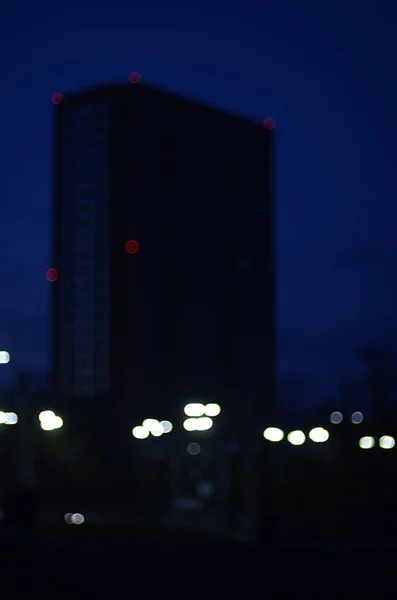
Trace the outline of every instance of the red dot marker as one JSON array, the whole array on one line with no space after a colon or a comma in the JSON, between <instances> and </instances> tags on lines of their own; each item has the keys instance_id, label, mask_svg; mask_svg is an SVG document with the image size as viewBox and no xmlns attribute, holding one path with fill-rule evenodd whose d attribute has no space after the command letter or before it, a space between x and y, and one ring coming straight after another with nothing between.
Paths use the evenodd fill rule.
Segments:
<instances>
[{"instance_id":1,"label":"red dot marker","mask_svg":"<svg viewBox=\"0 0 397 600\"><path fill-rule=\"evenodd\" d=\"M57 105L63 102L64 98L63 94L61 93L54 93L52 96L52 100L53 104Z\"/></svg>"},{"instance_id":2,"label":"red dot marker","mask_svg":"<svg viewBox=\"0 0 397 600\"><path fill-rule=\"evenodd\" d=\"M133 84L135 83L139 83L141 79L141 77L139 73L137 72L131 72L129 76L129 82Z\"/></svg>"},{"instance_id":3,"label":"red dot marker","mask_svg":"<svg viewBox=\"0 0 397 600\"><path fill-rule=\"evenodd\" d=\"M275 119L271 118L266 118L265 120L264 118L263 124L266 129L271 130L275 128L276 127L276 123Z\"/></svg>"},{"instance_id":4,"label":"red dot marker","mask_svg":"<svg viewBox=\"0 0 397 600\"><path fill-rule=\"evenodd\" d=\"M140 247L138 242L135 240L131 240L127 242L125 248L128 254L135 254L138 252L139 248Z\"/></svg>"},{"instance_id":5,"label":"red dot marker","mask_svg":"<svg viewBox=\"0 0 397 600\"><path fill-rule=\"evenodd\" d=\"M58 277L58 273L56 269L54 268L49 268L46 273L46 277L49 282L53 282L57 281Z\"/></svg>"}]
</instances>

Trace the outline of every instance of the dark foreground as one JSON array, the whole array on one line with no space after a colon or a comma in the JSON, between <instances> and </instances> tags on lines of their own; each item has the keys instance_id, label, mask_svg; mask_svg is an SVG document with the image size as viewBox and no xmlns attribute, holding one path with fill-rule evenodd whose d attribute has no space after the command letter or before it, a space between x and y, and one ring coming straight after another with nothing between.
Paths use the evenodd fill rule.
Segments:
<instances>
[{"instance_id":1,"label":"dark foreground","mask_svg":"<svg viewBox=\"0 0 397 600\"><path fill-rule=\"evenodd\" d=\"M301 600L331 598L339 596L364 599L378 597L383 589L395 590L397 585L397 546L363 548L351 546L329 547L324 546L310 547L257 548L208 534L177 529L135 528L127 531L121 528L106 528L84 524L80 526L52 527L43 532L30 549L10 545L3 540L0 565L1 597L10 598L27 591L32 598L36 595L58 597L65 594L78 598L95 597L104 598L145 597L149 599L166 596L211 598L229 596L233 598L271 598Z\"/></svg>"}]
</instances>

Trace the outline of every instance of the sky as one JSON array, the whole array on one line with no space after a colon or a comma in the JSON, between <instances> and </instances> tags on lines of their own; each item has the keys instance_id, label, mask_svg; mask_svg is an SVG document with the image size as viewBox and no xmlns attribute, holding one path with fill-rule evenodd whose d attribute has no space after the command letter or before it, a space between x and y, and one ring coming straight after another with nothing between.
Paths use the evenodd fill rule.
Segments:
<instances>
[{"instance_id":1,"label":"sky","mask_svg":"<svg viewBox=\"0 0 397 600\"><path fill-rule=\"evenodd\" d=\"M0 98L0 173L1 177L0 230L3 258L0 264L0 347L11 352L11 364L0 369L0 385L19 369L44 372L49 366L49 285L44 275L50 264L51 212L52 93L69 92L107 81L128 81L129 72L138 71L144 80L261 121L268 116L276 119L276 184L275 205L278 351L279 375L299 373L313 381L313 402L336 391L342 378L360 373L354 350L364 344L381 344L397 355L397 235L397 188L395 140L397 136L397 40L395 33L396 11L387 0L364 2L344 0L271 0L267 2L208 0L193 2L149 0L97 2L71 0L65 3L13 0L2 5L0 48L3 88Z\"/></svg>"}]
</instances>

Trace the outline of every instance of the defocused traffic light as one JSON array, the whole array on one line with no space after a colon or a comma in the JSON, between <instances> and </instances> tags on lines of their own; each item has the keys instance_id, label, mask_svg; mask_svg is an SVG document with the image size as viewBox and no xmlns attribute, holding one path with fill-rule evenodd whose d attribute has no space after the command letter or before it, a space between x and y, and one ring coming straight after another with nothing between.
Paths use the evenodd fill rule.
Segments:
<instances>
[{"instance_id":1,"label":"defocused traffic light","mask_svg":"<svg viewBox=\"0 0 397 600\"><path fill-rule=\"evenodd\" d=\"M126 243L125 248L127 253L130 254L136 254L139 250L139 242L135 240L130 240Z\"/></svg>"}]
</instances>

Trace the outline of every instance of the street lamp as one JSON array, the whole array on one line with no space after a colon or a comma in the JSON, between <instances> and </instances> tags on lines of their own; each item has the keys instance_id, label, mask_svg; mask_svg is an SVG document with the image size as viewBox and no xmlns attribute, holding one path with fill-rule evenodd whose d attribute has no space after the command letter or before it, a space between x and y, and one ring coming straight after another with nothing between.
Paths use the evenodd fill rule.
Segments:
<instances>
[{"instance_id":1,"label":"street lamp","mask_svg":"<svg viewBox=\"0 0 397 600\"><path fill-rule=\"evenodd\" d=\"M10 354L6 351L0 351L0 364L8 364L10 361Z\"/></svg>"}]
</instances>

